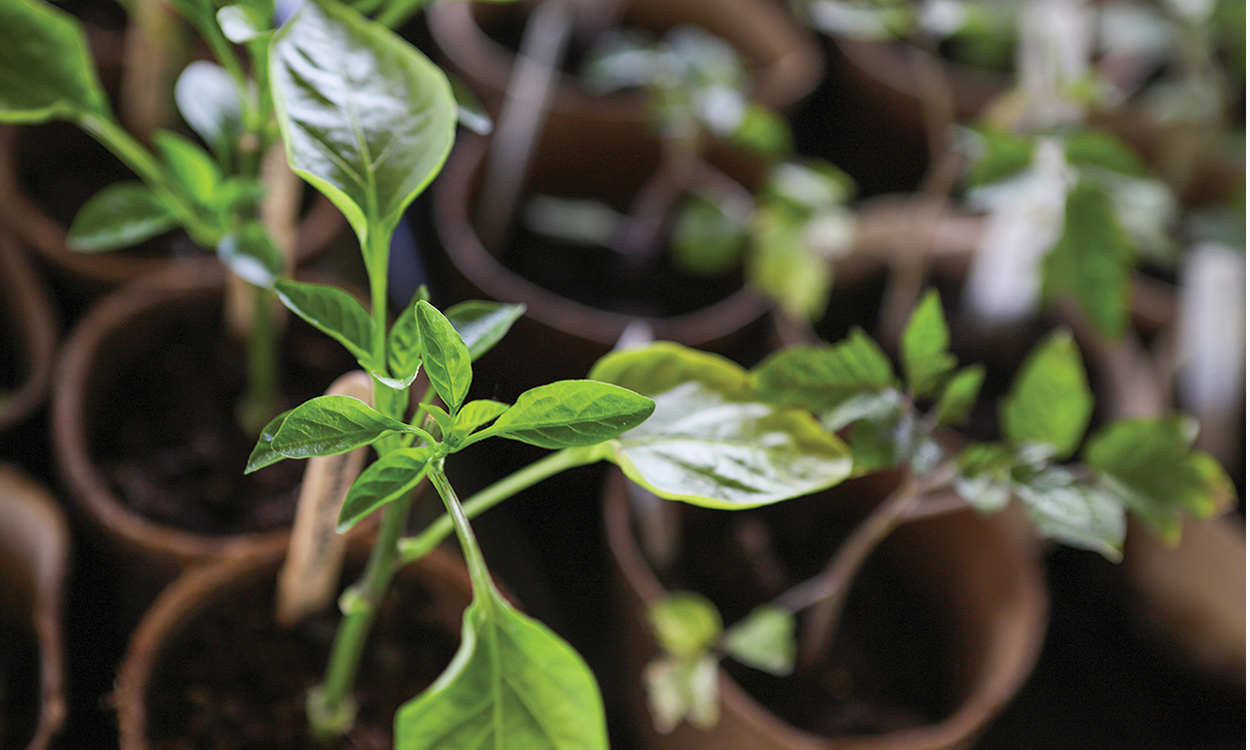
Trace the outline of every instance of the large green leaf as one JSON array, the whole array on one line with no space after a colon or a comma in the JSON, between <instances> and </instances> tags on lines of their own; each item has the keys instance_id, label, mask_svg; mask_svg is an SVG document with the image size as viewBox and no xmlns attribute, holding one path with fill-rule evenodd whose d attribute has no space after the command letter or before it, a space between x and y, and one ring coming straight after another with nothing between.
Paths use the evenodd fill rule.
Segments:
<instances>
[{"instance_id":1,"label":"large green leaf","mask_svg":"<svg viewBox=\"0 0 1250 750\"><path fill-rule=\"evenodd\" d=\"M3 0L0 4L0 28L4 29L5 43L0 46L0 122L38 123L52 119L75 120L84 115L109 116L107 99L99 82L80 23L71 15L40 0Z\"/></svg>"},{"instance_id":2,"label":"large green leaf","mask_svg":"<svg viewBox=\"0 0 1250 750\"><path fill-rule=\"evenodd\" d=\"M395 750L505 750L513 747L528 750L607 750L608 741L600 691L591 670L573 649L541 623L512 609L490 586L465 612L460 648L446 670L429 689L400 708L395 719Z\"/></svg>"},{"instance_id":3,"label":"large green leaf","mask_svg":"<svg viewBox=\"0 0 1250 750\"><path fill-rule=\"evenodd\" d=\"M750 400L746 370L722 356L696 350L671 342L655 342L643 347L614 351L600 359L592 368L588 377L593 380L615 383L643 395L653 396L670 390L675 386L692 381L704 384L730 400Z\"/></svg>"},{"instance_id":4,"label":"large green leaf","mask_svg":"<svg viewBox=\"0 0 1250 750\"><path fill-rule=\"evenodd\" d=\"M751 383L756 395L767 403L805 408L815 412L834 408L853 396L891 386L894 382L893 368L889 359L875 342L858 328L840 343L823 346L798 346L775 353L751 371Z\"/></svg>"},{"instance_id":5,"label":"large green leaf","mask_svg":"<svg viewBox=\"0 0 1250 750\"><path fill-rule=\"evenodd\" d=\"M271 442L270 449L289 458L302 458L340 454L371 443L383 435L394 432L415 432L410 426L380 413L358 399L349 396L332 394L314 398L295 408L288 414Z\"/></svg>"},{"instance_id":6,"label":"large green leaf","mask_svg":"<svg viewBox=\"0 0 1250 750\"><path fill-rule=\"evenodd\" d=\"M107 186L90 198L74 218L67 237L67 245L73 250L81 252L100 252L130 247L175 228L179 221L169 209L145 183L134 181L124 181Z\"/></svg>"},{"instance_id":7,"label":"large green leaf","mask_svg":"<svg viewBox=\"0 0 1250 750\"><path fill-rule=\"evenodd\" d=\"M342 289L333 286L286 280L277 280L273 287L283 303L300 317L339 342L368 369L372 369L372 341L374 322L366 309L357 299Z\"/></svg>"},{"instance_id":8,"label":"large green leaf","mask_svg":"<svg viewBox=\"0 0 1250 750\"><path fill-rule=\"evenodd\" d=\"M902 335L901 350L903 370L909 387L915 396L928 397L939 389L947 375L956 367L957 360L949 351L949 334L940 299L936 291L932 290L921 299Z\"/></svg>"},{"instance_id":9,"label":"large green leaf","mask_svg":"<svg viewBox=\"0 0 1250 750\"><path fill-rule=\"evenodd\" d=\"M338 520L338 529L341 533L350 529L360 520L378 508L414 490L426 476L433 453L429 447L421 447L395 450L371 464L353 483L344 500Z\"/></svg>"},{"instance_id":10,"label":"large green leaf","mask_svg":"<svg viewBox=\"0 0 1250 750\"><path fill-rule=\"evenodd\" d=\"M827 431L807 412L777 408L763 403L737 401L701 383L690 380L654 397L657 410L646 422L619 437L610 456L632 480L663 497L703 506L736 509L769 504L824 489L845 479L852 470L848 446Z\"/></svg>"},{"instance_id":11,"label":"large green leaf","mask_svg":"<svg viewBox=\"0 0 1250 750\"><path fill-rule=\"evenodd\" d=\"M1031 353L1016 376L1010 391L1000 404L1001 428L1012 444L1041 443L1053 446L1055 458L1066 459L1077 448L1088 426L1093 407L1093 401L1080 352L1071 334L1062 330L1053 334Z\"/></svg>"},{"instance_id":12,"label":"large green leaf","mask_svg":"<svg viewBox=\"0 0 1250 750\"><path fill-rule=\"evenodd\" d=\"M454 305L445 312L446 317L460 335L469 351L472 360L476 360L492 348L501 340L511 327L524 313L526 309L524 305L471 300Z\"/></svg>"},{"instance_id":13,"label":"large green leaf","mask_svg":"<svg viewBox=\"0 0 1250 750\"><path fill-rule=\"evenodd\" d=\"M426 301L420 299L414 309L423 353L422 357L427 375L434 390L447 406L452 416L456 413L466 397L472 381L471 355L464 341L445 316Z\"/></svg>"},{"instance_id":14,"label":"large green leaf","mask_svg":"<svg viewBox=\"0 0 1250 750\"><path fill-rule=\"evenodd\" d=\"M371 221L389 237L406 207L442 167L453 142L457 110L446 75L411 44L335 0L309 0L273 39L270 57L271 76L278 119L292 168L330 198L347 218L364 245Z\"/></svg>"},{"instance_id":15,"label":"large green leaf","mask_svg":"<svg viewBox=\"0 0 1250 750\"><path fill-rule=\"evenodd\" d=\"M1166 538L1174 540L1179 536L1181 515L1188 512L1199 517L1208 517L1225 508L1236 494L1233 483L1219 463L1208 454L1191 450L1197 426L1190 418L1174 415L1150 419L1127 420L1110 425L1092 436L1083 454L1086 464L1103 474L1122 495L1129 508Z\"/></svg>"},{"instance_id":16,"label":"large green leaf","mask_svg":"<svg viewBox=\"0 0 1250 750\"><path fill-rule=\"evenodd\" d=\"M514 405L501 414L492 425L477 434L475 439L491 436L505 437L541 447L554 449L594 445L617 436L643 423L655 410L655 401L617 385L589 380L566 380L535 387L522 393Z\"/></svg>"}]
</instances>

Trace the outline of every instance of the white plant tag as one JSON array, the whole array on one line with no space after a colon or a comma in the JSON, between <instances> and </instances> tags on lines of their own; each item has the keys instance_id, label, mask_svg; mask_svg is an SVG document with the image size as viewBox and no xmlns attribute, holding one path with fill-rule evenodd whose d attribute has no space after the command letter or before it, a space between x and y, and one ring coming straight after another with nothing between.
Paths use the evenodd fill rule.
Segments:
<instances>
[{"instance_id":1,"label":"white plant tag","mask_svg":"<svg viewBox=\"0 0 1250 750\"><path fill-rule=\"evenodd\" d=\"M359 448L347 453L333 456L309 458L301 485L288 553L279 578L277 596L277 619L280 624L292 625L307 615L328 607L336 594L347 537L337 532L337 522L342 503L350 486L362 470L368 448ZM341 376L327 390L327 395L344 395L357 398L367 403L372 403L372 381L367 373L357 370Z\"/></svg>"}]
</instances>

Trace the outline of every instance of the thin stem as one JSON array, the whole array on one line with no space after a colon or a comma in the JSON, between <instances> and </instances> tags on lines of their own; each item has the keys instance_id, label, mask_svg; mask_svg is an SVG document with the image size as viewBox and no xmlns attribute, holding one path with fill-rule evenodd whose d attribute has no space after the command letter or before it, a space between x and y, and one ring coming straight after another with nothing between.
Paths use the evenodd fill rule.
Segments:
<instances>
[{"instance_id":1,"label":"thin stem","mask_svg":"<svg viewBox=\"0 0 1250 750\"><path fill-rule=\"evenodd\" d=\"M534 462L473 495L463 503L462 508L467 518L472 519L503 501L547 478L566 470L596 462L603 457L598 445L590 448L568 448L560 450ZM454 529L452 517L444 514L432 522L418 535L400 540L398 545L401 559L405 564L421 558L428 554L444 540Z\"/></svg>"},{"instance_id":2,"label":"thin stem","mask_svg":"<svg viewBox=\"0 0 1250 750\"><path fill-rule=\"evenodd\" d=\"M251 299L251 326L247 336L247 367L248 371L247 388L237 407L239 421L248 434L256 434L278 411L278 389L277 379L278 357L278 329L268 290L248 284L247 290Z\"/></svg>"},{"instance_id":3,"label":"thin stem","mask_svg":"<svg viewBox=\"0 0 1250 750\"><path fill-rule=\"evenodd\" d=\"M460 502L443 469L443 459L439 460L431 465L429 476L432 483L442 499L447 513L452 522L469 571L476 599L486 599L493 584L483 555L470 525L469 520Z\"/></svg>"}]
</instances>

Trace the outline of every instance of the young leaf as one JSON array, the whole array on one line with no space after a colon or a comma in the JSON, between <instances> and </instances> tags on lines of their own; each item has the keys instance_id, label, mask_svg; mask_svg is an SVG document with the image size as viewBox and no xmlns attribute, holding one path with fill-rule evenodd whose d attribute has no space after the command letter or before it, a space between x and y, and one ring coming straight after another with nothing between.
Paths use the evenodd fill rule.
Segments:
<instances>
[{"instance_id":1,"label":"young leaf","mask_svg":"<svg viewBox=\"0 0 1250 750\"><path fill-rule=\"evenodd\" d=\"M420 334L416 319L415 306L420 297L414 297L411 303L400 312L392 326L387 340L387 363L390 374L398 382L394 383L400 388L407 388L415 379L420 369L422 352Z\"/></svg>"},{"instance_id":2,"label":"young leaf","mask_svg":"<svg viewBox=\"0 0 1250 750\"><path fill-rule=\"evenodd\" d=\"M173 229L178 225L178 220L145 183L134 181L125 181L107 186L90 198L73 219L67 238L69 248L79 252L99 252L129 247Z\"/></svg>"},{"instance_id":3,"label":"young leaf","mask_svg":"<svg viewBox=\"0 0 1250 750\"><path fill-rule=\"evenodd\" d=\"M608 739L599 688L592 672L573 649L541 623L512 609L492 587L487 600L476 599L465 613L460 648L445 671L430 688L400 708L395 719L395 750L474 750L509 747L531 750L607 750Z\"/></svg>"},{"instance_id":4,"label":"young leaf","mask_svg":"<svg viewBox=\"0 0 1250 750\"><path fill-rule=\"evenodd\" d=\"M245 223L237 232L230 232L223 236L217 247L218 258L233 274L253 285L264 288L272 286L277 278L284 271L284 260L268 231L256 221Z\"/></svg>"},{"instance_id":5,"label":"young leaf","mask_svg":"<svg viewBox=\"0 0 1250 750\"><path fill-rule=\"evenodd\" d=\"M1052 445L1056 459L1065 459L1075 451L1085 433L1093 408L1093 402L1080 352L1069 331L1058 331L1040 344L1028 357L1016 376L1010 391L1000 404L1001 427L1012 444L1041 443Z\"/></svg>"},{"instance_id":6,"label":"young leaf","mask_svg":"<svg viewBox=\"0 0 1250 750\"><path fill-rule=\"evenodd\" d=\"M975 405L985 376L985 368L981 365L970 365L957 372L942 389L936 409L936 420L939 425L955 424L964 420Z\"/></svg>"},{"instance_id":7,"label":"young leaf","mask_svg":"<svg viewBox=\"0 0 1250 750\"><path fill-rule=\"evenodd\" d=\"M525 305L500 303L484 301L467 301L455 305L448 309L445 314L450 323L460 335L469 351L471 359L475 361L499 342L512 326L525 312Z\"/></svg>"},{"instance_id":8,"label":"young leaf","mask_svg":"<svg viewBox=\"0 0 1250 750\"><path fill-rule=\"evenodd\" d=\"M514 404L491 425L473 437L499 436L550 449L595 445L636 427L649 417L655 409L655 403L650 399L616 385L588 380L567 380L536 387L523 392Z\"/></svg>"},{"instance_id":9,"label":"young leaf","mask_svg":"<svg viewBox=\"0 0 1250 750\"><path fill-rule=\"evenodd\" d=\"M356 398L340 395L324 395L310 400L292 410L287 416L271 443L271 449L289 458L302 458L340 454L371 443L381 436L393 432L414 432L413 428L399 421L381 414Z\"/></svg>"},{"instance_id":10,"label":"young leaf","mask_svg":"<svg viewBox=\"0 0 1250 750\"><path fill-rule=\"evenodd\" d=\"M708 652L691 659L684 659L667 655L656 658L646 666L643 676L648 702L648 707L656 730L661 733L671 732L685 719L694 727L707 730L715 726L719 720L720 711L719 690L719 661Z\"/></svg>"},{"instance_id":11,"label":"young leaf","mask_svg":"<svg viewBox=\"0 0 1250 750\"><path fill-rule=\"evenodd\" d=\"M765 205L757 210L754 223L755 252L748 255L746 271L748 279L778 304L789 315L797 319L816 320L824 313L834 280L833 267L829 259L812 249L808 229L808 217L797 218L787 209Z\"/></svg>"},{"instance_id":12,"label":"young leaf","mask_svg":"<svg viewBox=\"0 0 1250 750\"><path fill-rule=\"evenodd\" d=\"M1015 457L1009 448L995 444L974 443L963 450L958 457L959 473L953 484L954 491L969 505L983 513L996 512L1006 507L1011 498L1011 471Z\"/></svg>"},{"instance_id":13,"label":"young leaf","mask_svg":"<svg viewBox=\"0 0 1250 750\"><path fill-rule=\"evenodd\" d=\"M459 445L462 440L475 430L495 419L510 408L508 404L489 400L474 400L465 404L457 414L452 430L453 444Z\"/></svg>"},{"instance_id":14,"label":"young leaf","mask_svg":"<svg viewBox=\"0 0 1250 750\"><path fill-rule=\"evenodd\" d=\"M1182 514L1189 513L1199 517L1208 517L1226 507L1235 494L1232 481L1217 461L1207 454L1191 450L1196 428L1192 420L1178 415L1151 419L1127 420L1110 425L1092 436L1082 456L1088 466L1104 475L1123 498L1128 507L1166 539L1177 540Z\"/></svg>"},{"instance_id":15,"label":"young leaf","mask_svg":"<svg viewBox=\"0 0 1250 750\"><path fill-rule=\"evenodd\" d=\"M939 296L935 290L930 290L917 306L901 338L901 356L903 369L910 390L917 397L929 397L938 391L948 373L956 367L958 361L949 351L949 332L944 316Z\"/></svg>"},{"instance_id":16,"label":"young leaf","mask_svg":"<svg viewBox=\"0 0 1250 750\"><path fill-rule=\"evenodd\" d=\"M207 207L213 205L224 177L213 157L197 144L185 137L168 130L157 130L152 136L152 143L162 157L168 173L173 179L173 184L177 186L198 205Z\"/></svg>"},{"instance_id":17,"label":"young leaf","mask_svg":"<svg viewBox=\"0 0 1250 750\"><path fill-rule=\"evenodd\" d=\"M272 31L272 12L268 16L258 13L255 9L244 4L237 4L224 6L217 11L216 18L223 34L233 43L242 44L253 40Z\"/></svg>"},{"instance_id":18,"label":"young leaf","mask_svg":"<svg viewBox=\"0 0 1250 750\"><path fill-rule=\"evenodd\" d=\"M272 40L269 63L279 124L292 168L330 198L343 213L362 242L370 231L392 232L406 207L439 171L451 149L456 123L456 107L446 75L411 44L335 0L308 0Z\"/></svg>"},{"instance_id":19,"label":"young leaf","mask_svg":"<svg viewBox=\"0 0 1250 750\"><path fill-rule=\"evenodd\" d=\"M185 121L214 151L219 161L224 163L234 149L234 140L241 131L241 104L233 80L227 71L218 64L204 60L196 60L189 64L179 76L174 91L175 101L179 111Z\"/></svg>"},{"instance_id":20,"label":"young leaf","mask_svg":"<svg viewBox=\"0 0 1250 750\"><path fill-rule=\"evenodd\" d=\"M1088 318L1102 334L1113 339L1121 337L1127 325L1134 249L1120 225L1111 202L1103 188L1090 182L1079 182L1066 199L1063 233L1044 261L1044 292L1051 297L1072 290Z\"/></svg>"},{"instance_id":21,"label":"young leaf","mask_svg":"<svg viewBox=\"0 0 1250 750\"><path fill-rule=\"evenodd\" d=\"M433 451L428 447L395 450L369 465L351 486L341 508L337 527L340 534L348 531L360 520L378 508L414 490L427 474Z\"/></svg>"},{"instance_id":22,"label":"young leaf","mask_svg":"<svg viewBox=\"0 0 1250 750\"><path fill-rule=\"evenodd\" d=\"M262 430L257 443L249 457L244 474L250 473L285 459L286 457L272 448L272 441L289 413L289 409L271 420Z\"/></svg>"},{"instance_id":23,"label":"young leaf","mask_svg":"<svg viewBox=\"0 0 1250 750\"><path fill-rule=\"evenodd\" d=\"M769 605L760 605L744 618L726 630L723 640L725 651L738 661L747 665L778 676L786 676L793 671L796 653L795 622L793 614L781 608Z\"/></svg>"},{"instance_id":24,"label":"young leaf","mask_svg":"<svg viewBox=\"0 0 1250 750\"><path fill-rule=\"evenodd\" d=\"M858 328L840 343L823 346L799 346L777 352L751 370L750 376L752 388L757 397L768 403L805 408L818 412L834 408L847 399L864 392L879 390L894 384L893 368L889 359L875 342Z\"/></svg>"},{"instance_id":25,"label":"young leaf","mask_svg":"<svg viewBox=\"0 0 1250 750\"><path fill-rule=\"evenodd\" d=\"M1099 552L1110 560L1120 559L1125 531L1124 510L1118 498L1104 488L1079 483L1070 472L1059 467L1049 467L1014 485L1014 489L1024 504L1038 536L1054 539L1068 545Z\"/></svg>"},{"instance_id":26,"label":"young leaf","mask_svg":"<svg viewBox=\"0 0 1250 750\"><path fill-rule=\"evenodd\" d=\"M75 120L85 115L108 117L110 110L106 96L97 78L91 54L80 23L68 13L40 0L7 0L0 4L0 27L5 30L5 54L0 57L0 122L37 123L53 119Z\"/></svg>"},{"instance_id":27,"label":"young leaf","mask_svg":"<svg viewBox=\"0 0 1250 750\"><path fill-rule=\"evenodd\" d=\"M279 279L273 286L281 302L301 318L339 342L369 370L372 363L371 345L374 323L368 312L360 302L344 290L332 286Z\"/></svg>"},{"instance_id":28,"label":"young leaf","mask_svg":"<svg viewBox=\"0 0 1250 750\"><path fill-rule=\"evenodd\" d=\"M445 316L426 301L420 300L414 308L423 353L422 357L427 375L434 390L448 407L449 412L453 415L457 412L467 395L472 379L471 356L465 343Z\"/></svg>"},{"instance_id":29,"label":"young leaf","mask_svg":"<svg viewBox=\"0 0 1250 750\"><path fill-rule=\"evenodd\" d=\"M690 591L679 591L647 604L646 617L659 645L665 652L681 658L692 658L715 645L721 637L723 627L721 617L715 605L703 595Z\"/></svg>"}]
</instances>

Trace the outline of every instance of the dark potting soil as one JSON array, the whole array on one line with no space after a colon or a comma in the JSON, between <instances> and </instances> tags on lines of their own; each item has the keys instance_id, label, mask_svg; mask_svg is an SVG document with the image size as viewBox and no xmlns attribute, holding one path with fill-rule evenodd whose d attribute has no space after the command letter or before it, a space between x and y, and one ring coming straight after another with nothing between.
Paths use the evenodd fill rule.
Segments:
<instances>
[{"instance_id":1,"label":"dark potting soil","mask_svg":"<svg viewBox=\"0 0 1250 750\"><path fill-rule=\"evenodd\" d=\"M139 350L113 364L116 370L98 392L99 413L90 425L96 460L115 492L140 515L186 530L205 534L261 532L290 524L305 464L301 461L284 461L246 476L243 472L258 435L245 433L234 417L234 407L245 385L243 344L225 334L220 303L195 306L190 314L162 312ZM338 344L293 317L282 345L279 382L289 386L284 410L322 393L334 379L354 365Z\"/></svg>"},{"instance_id":2,"label":"dark potting soil","mask_svg":"<svg viewBox=\"0 0 1250 750\"><path fill-rule=\"evenodd\" d=\"M550 239L521 228L515 228L499 260L510 270L543 288L575 301L595 308L623 314L644 317L667 317L693 312L723 300L742 288L744 282L741 270L716 276L703 276L686 272L674 266L668 253L664 252L645 257L628 256L606 247L568 244Z\"/></svg>"},{"instance_id":3,"label":"dark potting soil","mask_svg":"<svg viewBox=\"0 0 1250 750\"><path fill-rule=\"evenodd\" d=\"M392 746L393 716L400 706L426 688L449 663L458 645L458 635L434 614L430 592L399 577L380 609L356 682L357 720L353 731L335 743L319 744L306 735L305 692L321 681L338 619L336 612L312 616L294 628L284 629L274 622L273 571L250 580L245 587L224 593L201 613L170 646L148 688L148 736L153 750L387 750Z\"/></svg>"},{"instance_id":4,"label":"dark potting soil","mask_svg":"<svg viewBox=\"0 0 1250 750\"><path fill-rule=\"evenodd\" d=\"M933 625L944 621L934 604L887 555L875 553L855 578L831 649L821 663L806 674L776 677L725 658L721 664L748 693L784 720L816 735L835 736L879 734L940 721L954 709L955 696L942 677L951 673L943 658L948 634ZM835 510L845 498L821 494L755 510L729 512L687 508L684 528L700 530L688 535L682 555L666 583L668 590L691 589L701 592L717 604L728 626L759 604L771 600L790 587L819 573L830 557L832 544L849 533L856 519ZM759 537L753 529L766 529L773 553L763 555L738 541L746 535Z\"/></svg>"},{"instance_id":5,"label":"dark potting soil","mask_svg":"<svg viewBox=\"0 0 1250 750\"><path fill-rule=\"evenodd\" d=\"M33 631L26 625L7 617L0 616L0 750L20 750L28 745L37 725L40 707L40 678L38 645Z\"/></svg>"}]
</instances>

